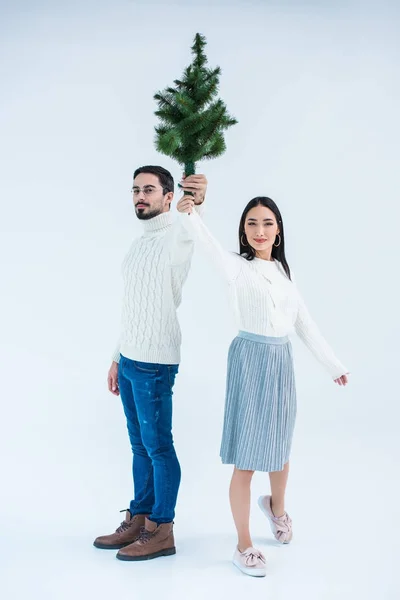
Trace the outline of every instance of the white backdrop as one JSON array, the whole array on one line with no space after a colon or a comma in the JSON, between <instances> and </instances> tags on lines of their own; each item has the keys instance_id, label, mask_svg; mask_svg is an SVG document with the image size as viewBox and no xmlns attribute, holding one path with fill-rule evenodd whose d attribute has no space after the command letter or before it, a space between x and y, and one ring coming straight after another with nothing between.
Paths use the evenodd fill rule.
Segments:
<instances>
[{"instance_id":1,"label":"white backdrop","mask_svg":"<svg viewBox=\"0 0 400 600\"><path fill-rule=\"evenodd\" d=\"M285 598L398 598L399 586L394 577L394 558L398 548L398 360L398 270L400 83L398 72L400 11L394 3L262 1L222 2L83 2L0 2L1 63L0 68L1 327L2 403L0 446L2 485L0 505L2 597L8 599L92 597L139 593L170 598L238 597L258 591L277 600ZM236 249L236 231L243 206L255 195L271 195L281 208L285 222L288 259L312 313L332 346L353 375L347 389L337 388L300 342L294 339L299 403L287 507L294 521L296 539L289 548L277 548L255 507L252 524L255 542L269 555L269 577L257 582L234 571L229 562L236 541L226 496L231 468L220 465L219 455L227 350L235 331L224 288L209 262L197 254L185 290L180 316L183 333L182 364L175 390L174 432L183 474L176 519L177 557L138 565L120 564L112 555L91 548L93 537L114 530L131 496L130 451L120 402L106 390L106 375L118 333L121 295L120 264L133 236L141 234L129 197L133 170L143 164L163 164L179 179L179 167L153 149L154 92L172 83L191 59L189 49L196 31L206 34L210 64L222 66L221 95L240 123L228 132L225 157L199 166L209 179L206 222L228 249ZM257 473L253 496L268 492L267 477Z\"/></svg>"}]
</instances>

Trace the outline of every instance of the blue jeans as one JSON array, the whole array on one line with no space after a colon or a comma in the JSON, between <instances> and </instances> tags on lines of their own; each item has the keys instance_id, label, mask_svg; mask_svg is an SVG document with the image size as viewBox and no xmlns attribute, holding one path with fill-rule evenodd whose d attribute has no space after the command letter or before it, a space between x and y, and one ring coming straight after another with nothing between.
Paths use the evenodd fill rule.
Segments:
<instances>
[{"instance_id":1,"label":"blue jeans","mask_svg":"<svg viewBox=\"0 0 400 600\"><path fill-rule=\"evenodd\" d=\"M131 515L146 514L150 520L159 524L173 521L181 475L180 467L174 447L172 433L172 390L179 365L168 365L139 362L120 356L118 379L120 393L127 421L127 425L133 456L133 476L135 497L130 504Z\"/></svg>"}]
</instances>

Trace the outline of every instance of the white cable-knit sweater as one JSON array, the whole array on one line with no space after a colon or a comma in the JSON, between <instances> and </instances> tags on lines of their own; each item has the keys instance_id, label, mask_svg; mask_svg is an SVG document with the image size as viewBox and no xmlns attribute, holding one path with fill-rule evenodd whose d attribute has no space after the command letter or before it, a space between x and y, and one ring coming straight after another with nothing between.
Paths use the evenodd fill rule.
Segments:
<instances>
[{"instance_id":1,"label":"white cable-knit sweater","mask_svg":"<svg viewBox=\"0 0 400 600\"><path fill-rule=\"evenodd\" d=\"M141 221L144 229L144 234L133 242L129 251L123 262L122 269L124 285L120 338L112 360L119 362L120 354L130 359L144 362L166 364L178 364L180 360L181 332L176 312L182 297L182 287L188 276L194 244L193 240L188 234L179 219L173 219L170 211L148 220ZM201 213L202 207L197 205L195 210Z\"/></svg>"},{"instance_id":2,"label":"white cable-knit sweater","mask_svg":"<svg viewBox=\"0 0 400 600\"><path fill-rule=\"evenodd\" d=\"M295 331L317 359L321 362L335 380L349 372L336 357L310 316L294 282L288 278L280 262L276 260L268 261L259 258L249 261L238 255L224 250L195 212L190 215L181 212L180 219L191 238L199 240L211 256L214 262L218 264L229 284L233 305L240 330L266 336L283 337Z\"/></svg>"}]
</instances>

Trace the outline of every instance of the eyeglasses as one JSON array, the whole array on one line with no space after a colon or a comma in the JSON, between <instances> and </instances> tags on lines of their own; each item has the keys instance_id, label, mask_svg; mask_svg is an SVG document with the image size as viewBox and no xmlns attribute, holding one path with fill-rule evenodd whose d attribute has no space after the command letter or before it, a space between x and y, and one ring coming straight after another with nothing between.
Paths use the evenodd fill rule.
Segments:
<instances>
[{"instance_id":1,"label":"eyeglasses","mask_svg":"<svg viewBox=\"0 0 400 600\"><path fill-rule=\"evenodd\" d=\"M151 185L147 185L142 188L135 186L133 187L131 191L133 194L133 196L137 196L140 194L141 190L145 196L150 196L155 192L158 190L162 190L165 195L169 191L161 187L156 187Z\"/></svg>"}]
</instances>

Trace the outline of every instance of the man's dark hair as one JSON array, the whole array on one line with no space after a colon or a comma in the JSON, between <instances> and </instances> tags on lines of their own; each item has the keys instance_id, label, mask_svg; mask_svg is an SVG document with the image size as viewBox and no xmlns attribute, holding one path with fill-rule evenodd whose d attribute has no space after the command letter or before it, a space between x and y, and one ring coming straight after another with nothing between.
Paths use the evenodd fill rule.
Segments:
<instances>
[{"instance_id":1,"label":"man's dark hair","mask_svg":"<svg viewBox=\"0 0 400 600\"><path fill-rule=\"evenodd\" d=\"M134 173L133 179L135 179L139 174L144 173L156 175L158 177L161 187L162 185L164 195L170 192L174 192L174 179L169 171L160 166L153 166L149 165L138 168Z\"/></svg>"}]
</instances>

